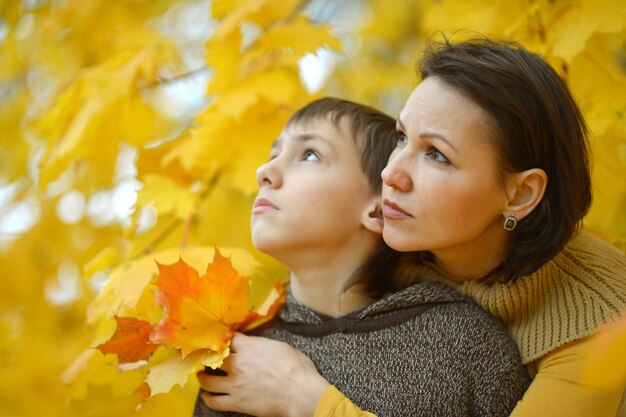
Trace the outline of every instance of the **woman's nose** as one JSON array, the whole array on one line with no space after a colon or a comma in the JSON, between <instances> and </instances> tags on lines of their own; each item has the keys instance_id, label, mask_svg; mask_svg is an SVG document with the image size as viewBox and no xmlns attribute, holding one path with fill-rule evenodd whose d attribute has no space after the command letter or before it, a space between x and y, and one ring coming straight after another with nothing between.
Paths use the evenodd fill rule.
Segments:
<instances>
[{"instance_id":1,"label":"woman's nose","mask_svg":"<svg viewBox=\"0 0 626 417\"><path fill-rule=\"evenodd\" d=\"M392 154L387 165L382 171L381 176L384 184L388 186L404 192L411 190L412 186L412 180L409 174L403 165L402 152Z\"/></svg>"},{"instance_id":2,"label":"woman's nose","mask_svg":"<svg viewBox=\"0 0 626 417\"><path fill-rule=\"evenodd\" d=\"M276 188L280 186L281 182L281 178L277 168L275 160L271 160L261 166L257 169L256 174L257 181L260 187L269 186L272 188Z\"/></svg>"}]
</instances>

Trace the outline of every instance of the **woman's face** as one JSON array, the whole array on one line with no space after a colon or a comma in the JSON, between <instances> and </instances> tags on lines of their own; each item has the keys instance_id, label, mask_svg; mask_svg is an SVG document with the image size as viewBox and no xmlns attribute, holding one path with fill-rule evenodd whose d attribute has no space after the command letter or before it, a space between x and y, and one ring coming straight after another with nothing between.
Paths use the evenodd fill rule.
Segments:
<instances>
[{"instance_id":1,"label":"woman's face","mask_svg":"<svg viewBox=\"0 0 626 417\"><path fill-rule=\"evenodd\" d=\"M506 194L497 175L497 154L489 139L489 117L479 106L462 94L435 77L428 77L412 92L398 118L399 142L382 174L383 190L384 240L393 248L400 251L430 250L438 258L468 260L495 245L503 245L508 237L502 226L503 216L506 212Z\"/></svg>"}]
</instances>

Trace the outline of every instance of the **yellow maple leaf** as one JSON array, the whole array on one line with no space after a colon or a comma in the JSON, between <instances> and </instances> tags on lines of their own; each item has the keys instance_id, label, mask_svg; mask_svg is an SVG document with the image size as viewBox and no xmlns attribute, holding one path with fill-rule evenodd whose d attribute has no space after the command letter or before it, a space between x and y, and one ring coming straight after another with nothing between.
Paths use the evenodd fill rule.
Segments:
<instances>
[{"instance_id":1,"label":"yellow maple leaf","mask_svg":"<svg viewBox=\"0 0 626 417\"><path fill-rule=\"evenodd\" d=\"M316 51L319 47L327 47L341 52L342 47L341 42L330 34L330 27L322 25L312 25L305 17L300 17L290 22L276 27L269 30L260 37L258 41L259 47L265 51L286 50L298 56L302 56L307 53Z\"/></svg>"},{"instance_id":2,"label":"yellow maple leaf","mask_svg":"<svg viewBox=\"0 0 626 417\"><path fill-rule=\"evenodd\" d=\"M292 101L296 93L301 91L301 83L296 73L278 69L270 71L266 71L254 74L239 83L238 86L221 95L215 104L217 110L223 117L230 117L238 121L240 120L246 110L252 105L257 103L259 99L263 98L275 103L287 103Z\"/></svg>"},{"instance_id":3,"label":"yellow maple leaf","mask_svg":"<svg viewBox=\"0 0 626 417\"><path fill-rule=\"evenodd\" d=\"M200 172L204 178L209 178L222 167L223 163L227 161L232 157L230 144L232 144L230 133L235 131L235 124L233 120L225 117L221 117L213 105L198 114L196 118L196 126L192 129L187 129L163 156L163 164L167 165L178 162L182 168L188 172Z\"/></svg>"},{"instance_id":4,"label":"yellow maple leaf","mask_svg":"<svg viewBox=\"0 0 626 417\"><path fill-rule=\"evenodd\" d=\"M177 217L186 221L193 212L198 199L198 196L190 190L178 184L167 176L155 174L150 174L141 178L145 186L138 192L136 205L141 206L152 203L159 215L163 215L173 213Z\"/></svg>"},{"instance_id":5,"label":"yellow maple leaf","mask_svg":"<svg viewBox=\"0 0 626 417\"><path fill-rule=\"evenodd\" d=\"M183 387L187 383L188 379L204 366L208 366L215 368L221 366L223 360L229 353L229 349L225 348L222 352L217 353L207 350L198 350L184 357L178 352L173 352L169 358L159 363L151 365L149 373L145 379L150 388L150 395L154 396L161 393L168 393L176 385Z\"/></svg>"},{"instance_id":6,"label":"yellow maple leaf","mask_svg":"<svg viewBox=\"0 0 626 417\"><path fill-rule=\"evenodd\" d=\"M501 37L508 35L513 31L519 31L519 27L525 27L530 18L529 13L534 4L527 2L503 2L498 0L487 3L473 1L452 0L443 2L436 2L424 5L419 12L421 23L420 33L426 38L430 37L437 31L442 31L449 35L454 34L453 38L458 40L464 37L473 37L480 33L488 36ZM380 7L384 7L384 1L379 1Z\"/></svg>"},{"instance_id":7,"label":"yellow maple leaf","mask_svg":"<svg viewBox=\"0 0 626 417\"><path fill-rule=\"evenodd\" d=\"M0 137L0 177L6 181L10 182L27 174L29 153L31 148L23 134L21 129L22 117L29 103L29 97L26 91L22 91L12 96L8 95L0 101L0 131L2 134ZM0 68L3 64L0 61Z\"/></svg>"},{"instance_id":8,"label":"yellow maple leaf","mask_svg":"<svg viewBox=\"0 0 626 417\"><path fill-rule=\"evenodd\" d=\"M267 152L272 141L277 137L288 118L298 105L307 100L307 96L295 75L282 72L271 72L254 78L249 84L250 88L235 91L249 97L254 103L243 109L244 102L236 99L230 100L231 95L226 94L223 100L219 97L213 105L196 117L197 126L166 154L165 163L177 161L187 169L196 173L203 172L209 178L219 172L221 182L248 195L255 193L258 188L255 177L255 169L267 160ZM222 112L234 114L240 111L244 112L238 120L225 116ZM282 84L265 84L263 80L280 80ZM278 85L282 86L279 92L270 90Z\"/></svg>"},{"instance_id":9,"label":"yellow maple leaf","mask_svg":"<svg viewBox=\"0 0 626 417\"><path fill-rule=\"evenodd\" d=\"M39 136L46 141L46 150L41 160L41 182L44 187L67 169L78 159L92 164L89 179L97 185L109 185L112 178L114 166L118 151L118 146L98 146L105 139L109 144L124 141L136 146L141 146L149 141L158 139L172 128L172 123L156 113L153 108L142 99L139 91L140 85L155 81L159 54L152 50L146 50L139 53L130 51L114 56L107 61L87 70L69 87L63 92L49 110L40 117L36 125Z\"/></svg>"},{"instance_id":10,"label":"yellow maple leaf","mask_svg":"<svg viewBox=\"0 0 626 417\"><path fill-rule=\"evenodd\" d=\"M207 55L205 59L208 65L214 72L208 85L206 95L211 95L225 90L230 87L234 86L238 80L240 71L241 56L240 52L242 39L242 34L238 31L233 31L220 38L213 36L206 44Z\"/></svg>"},{"instance_id":11,"label":"yellow maple leaf","mask_svg":"<svg viewBox=\"0 0 626 417\"><path fill-rule=\"evenodd\" d=\"M626 110L626 75L616 58L622 43L621 37L595 35L590 37L584 50L570 62L568 73L568 80L585 114L586 119L594 135L601 136L605 134L606 130L612 127L617 128L624 126L623 115ZM595 74L591 78L589 74Z\"/></svg>"},{"instance_id":12,"label":"yellow maple leaf","mask_svg":"<svg viewBox=\"0 0 626 417\"><path fill-rule=\"evenodd\" d=\"M266 3L272 0L241 0L237 1L227 0L218 0L213 2L212 8L214 17L221 18L220 24L212 36L217 40L221 40L235 32L239 31L242 22L252 13L256 11Z\"/></svg>"},{"instance_id":13,"label":"yellow maple leaf","mask_svg":"<svg viewBox=\"0 0 626 417\"><path fill-rule=\"evenodd\" d=\"M89 393L90 387L97 386L110 385L113 389L113 395L116 397L123 397L131 394L146 376L146 370L138 368L130 370L123 371L118 368L118 358L114 355L106 355L96 349L88 349L81 353L61 375L61 379L69 388L68 395L73 399L85 398Z\"/></svg>"},{"instance_id":14,"label":"yellow maple leaf","mask_svg":"<svg viewBox=\"0 0 626 417\"><path fill-rule=\"evenodd\" d=\"M294 15L303 7L304 3L299 0L283 0L281 1L266 1L257 9L248 16L249 19L262 27L273 24L277 22L282 21Z\"/></svg>"},{"instance_id":15,"label":"yellow maple leaf","mask_svg":"<svg viewBox=\"0 0 626 417\"><path fill-rule=\"evenodd\" d=\"M389 7L389 2L382 0L372 0L364 3L369 9L367 15L368 19L366 24L362 29L361 33L365 37L376 39L377 44L380 40L385 41L389 47L399 46L409 36L416 35L419 29L419 19L424 16L424 11L420 10L420 3L410 0L397 0L393 7ZM432 4L427 10L432 12L433 9L445 7L449 2Z\"/></svg>"},{"instance_id":16,"label":"yellow maple leaf","mask_svg":"<svg viewBox=\"0 0 626 417\"><path fill-rule=\"evenodd\" d=\"M547 40L553 47L553 53L568 61L583 50L589 38L596 33L620 32L624 27L626 10L625 2L618 0L610 0L599 2L592 0L579 0L574 3L562 2L554 6L554 13L556 17L547 32Z\"/></svg>"},{"instance_id":17,"label":"yellow maple leaf","mask_svg":"<svg viewBox=\"0 0 626 417\"><path fill-rule=\"evenodd\" d=\"M118 263L120 255L118 249L112 246L106 246L95 256L90 260L83 266L84 277L88 279L88 278L92 277L94 273L107 270Z\"/></svg>"}]
</instances>

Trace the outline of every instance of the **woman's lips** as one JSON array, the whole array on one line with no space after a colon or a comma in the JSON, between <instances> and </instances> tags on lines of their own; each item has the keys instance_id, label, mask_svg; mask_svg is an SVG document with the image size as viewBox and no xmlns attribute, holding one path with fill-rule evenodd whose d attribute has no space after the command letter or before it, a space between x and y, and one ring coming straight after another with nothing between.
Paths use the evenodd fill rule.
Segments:
<instances>
[{"instance_id":1,"label":"woman's lips","mask_svg":"<svg viewBox=\"0 0 626 417\"><path fill-rule=\"evenodd\" d=\"M383 208L382 212L384 217L390 219L401 219L409 217L413 217L405 211L399 206L397 204L386 199L384 199L383 204Z\"/></svg>"},{"instance_id":2,"label":"woman's lips","mask_svg":"<svg viewBox=\"0 0 626 417\"><path fill-rule=\"evenodd\" d=\"M278 210L278 208L269 200L265 198L257 198L254 203L252 213L256 214L260 213L274 210Z\"/></svg>"}]
</instances>

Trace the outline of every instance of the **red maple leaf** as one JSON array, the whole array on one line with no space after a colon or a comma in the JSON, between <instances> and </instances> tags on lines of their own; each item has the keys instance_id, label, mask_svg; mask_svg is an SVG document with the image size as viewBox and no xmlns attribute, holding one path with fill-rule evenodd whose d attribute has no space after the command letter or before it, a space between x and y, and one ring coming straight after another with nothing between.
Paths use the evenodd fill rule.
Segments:
<instances>
[{"instance_id":1,"label":"red maple leaf","mask_svg":"<svg viewBox=\"0 0 626 417\"><path fill-rule=\"evenodd\" d=\"M147 360L158 346L150 341L150 335L152 331L152 324L146 321L129 317L115 317L117 325L115 332L111 338L106 342L96 347L105 354L110 353L116 353L120 363L129 363L141 360Z\"/></svg>"}]
</instances>

